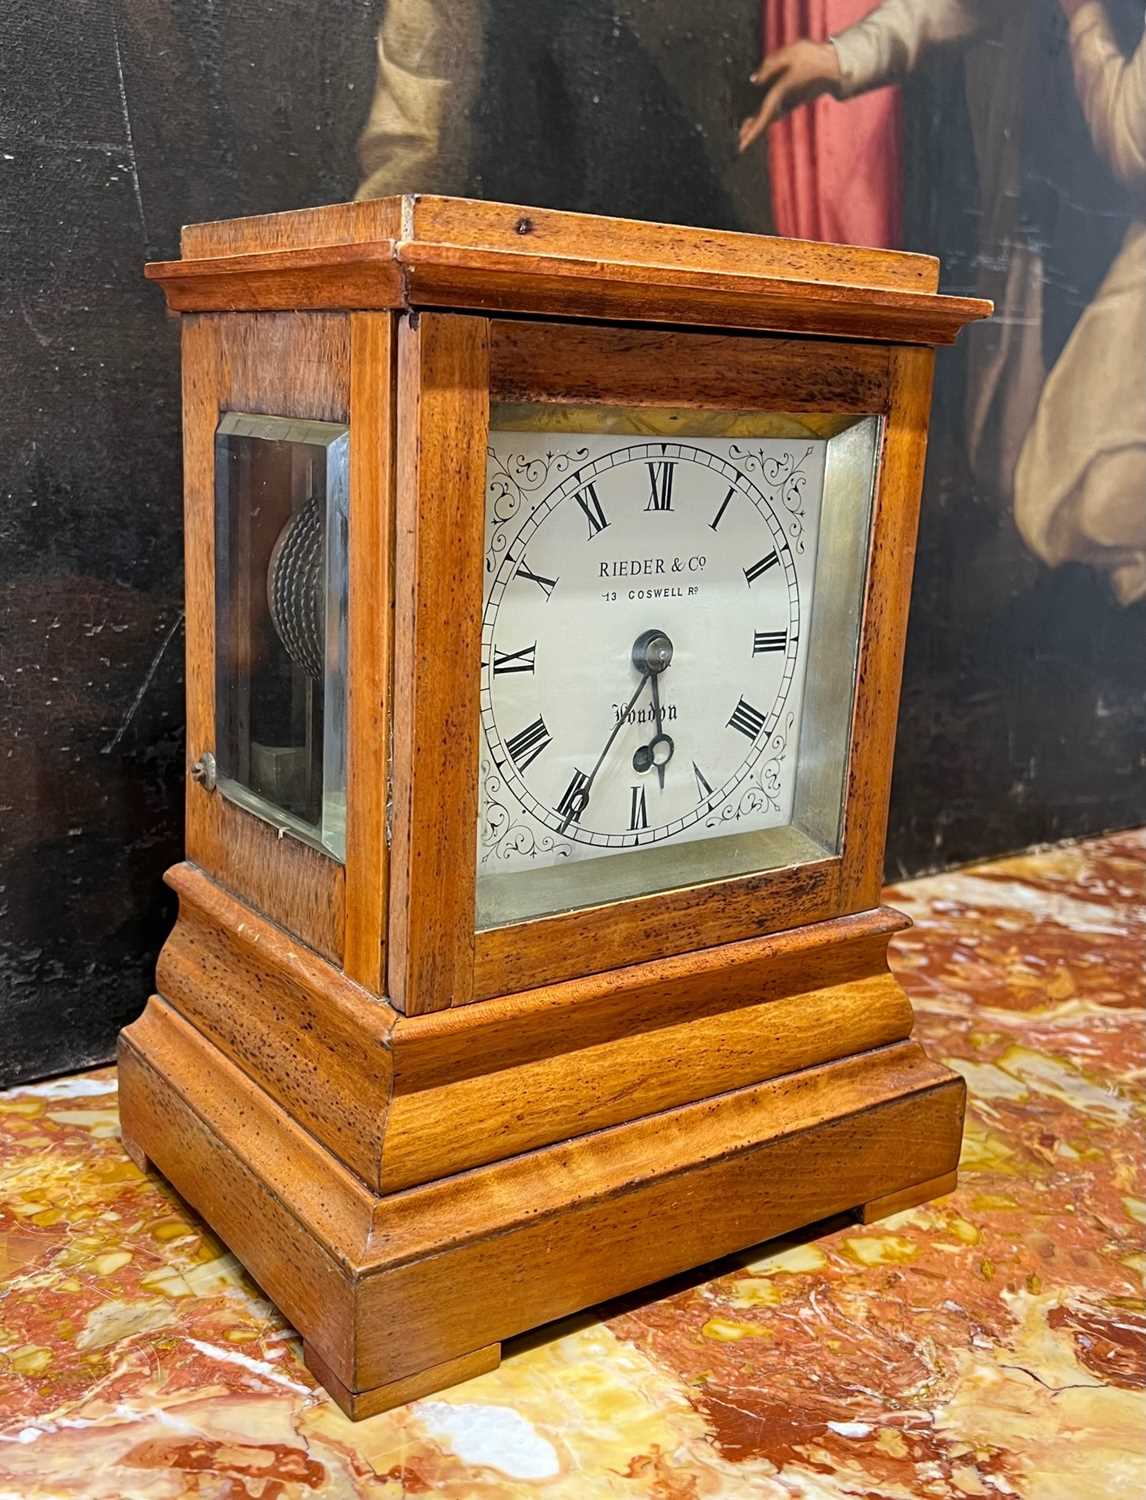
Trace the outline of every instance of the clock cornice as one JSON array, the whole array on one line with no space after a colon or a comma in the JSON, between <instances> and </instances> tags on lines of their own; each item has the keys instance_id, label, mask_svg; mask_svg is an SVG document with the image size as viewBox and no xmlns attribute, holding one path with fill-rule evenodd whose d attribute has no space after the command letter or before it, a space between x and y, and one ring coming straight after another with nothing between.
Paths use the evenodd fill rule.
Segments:
<instances>
[{"instance_id":1,"label":"clock cornice","mask_svg":"<svg viewBox=\"0 0 1146 1500\"><path fill-rule=\"evenodd\" d=\"M967 323L990 315L990 302L938 293L939 264L934 256L610 218L458 198L409 195L184 227L181 259L151 263L146 274L161 285L173 311L368 310L435 308L836 336L928 345L950 344Z\"/></svg>"}]
</instances>

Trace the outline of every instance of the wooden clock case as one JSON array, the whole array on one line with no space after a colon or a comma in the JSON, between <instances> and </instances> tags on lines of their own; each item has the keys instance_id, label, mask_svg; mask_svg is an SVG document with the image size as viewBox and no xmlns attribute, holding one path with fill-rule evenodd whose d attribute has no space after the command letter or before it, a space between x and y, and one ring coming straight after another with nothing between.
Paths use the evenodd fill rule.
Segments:
<instances>
[{"instance_id":1,"label":"wooden clock case","mask_svg":"<svg viewBox=\"0 0 1146 1500\"><path fill-rule=\"evenodd\" d=\"M886 964L887 942L907 921L879 904L888 797L934 352L988 304L937 295L938 263L925 257L426 197L374 201L186 228L180 260L148 267L183 320L189 765L215 745L214 430L226 409L350 424L348 778L346 862L337 862L188 779L186 861L169 872L181 914L158 964L157 994L120 1041L123 1136L137 1163L152 1162L214 1228L303 1335L308 1365L351 1417L363 1417L496 1367L503 1338L844 1209L872 1218L947 1190L955 1181L965 1086L912 1041L912 1008ZM475 933L479 658L486 447L490 400L879 415L882 427L839 855L720 882Z\"/></svg>"}]
</instances>

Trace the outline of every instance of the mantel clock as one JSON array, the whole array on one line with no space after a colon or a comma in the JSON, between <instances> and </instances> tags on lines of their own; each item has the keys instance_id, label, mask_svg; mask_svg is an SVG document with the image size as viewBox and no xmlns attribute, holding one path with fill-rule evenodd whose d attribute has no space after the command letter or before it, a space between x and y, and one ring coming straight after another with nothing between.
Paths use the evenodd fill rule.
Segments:
<instances>
[{"instance_id":1,"label":"mantel clock","mask_svg":"<svg viewBox=\"0 0 1146 1500\"><path fill-rule=\"evenodd\" d=\"M188 227L180 260L148 267L183 320L188 666L187 861L169 872L181 913L158 965L157 995L121 1040L124 1139L195 1205L302 1333L309 1366L351 1416L363 1416L493 1368L507 1336L845 1209L871 1218L946 1190L955 1180L964 1085L911 1040L912 1009L886 964L887 941L905 920L879 904L888 792L934 352L988 304L939 295L932 258L419 196Z\"/></svg>"}]
</instances>

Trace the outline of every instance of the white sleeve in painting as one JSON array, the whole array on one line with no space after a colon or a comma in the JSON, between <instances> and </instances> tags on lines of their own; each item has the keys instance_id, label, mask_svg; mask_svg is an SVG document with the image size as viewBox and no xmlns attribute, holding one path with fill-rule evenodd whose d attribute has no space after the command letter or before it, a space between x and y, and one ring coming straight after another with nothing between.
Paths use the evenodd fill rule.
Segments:
<instances>
[{"instance_id":1,"label":"white sleeve in painting","mask_svg":"<svg viewBox=\"0 0 1146 1500\"><path fill-rule=\"evenodd\" d=\"M370 115L358 147L364 178L355 196L364 199L408 192L458 192L465 181L469 113L479 86L483 57L485 0L388 0L377 40L377 77Z\"/></svg>"},{"instance_id":2,"label":"white sleeve in painting","mask_svg":"<svg viewBox=\"0 0 1146 1500\"><path fill-rule=\"evenodd\" d=\"M916 69L924 53L934 47L957 44L998 31L1024 0L1010 0L1010 4L993 0L884 0L862 20L831 37L839 59L842 80L841 97L848 98L903 79Z\"/></svg>"},{"instance_id":3,"label":"white sleeve in painting","mask_svg":"<svg viewBox=\"0 0 1146 1500\"><path fill-rule=\"evenodd\" d=\"M1091 0L1072 17L1071 40L1076 87L1095 145L1139 203L1139 218L1130 225L1118 256L1076 326L1045 385L1015 472L1015 519L1027 545L1047 563L1083 562L1107 572L1117 600L1128 605L1146 598L1146 381L1142 375L1142 352L1146 344L1146 217L1140 211L1146 189L1146 40L1126 59L1110 30L1104 6Z\"/></svg>"},{"instance_id":4,"label":"white sleeve in painting","mask_svg":"<svg viewBox=\"0 0 1146 1500\"><path fill-rule=\"evenodd\" d=\"M1132 57L1125 57L1111 29L1105 7L1097 0L1088 0L1076 12L1071 21L1072 62L1077 92L1094 144L1118 180L1142 202L1146 197L1146 37L1139 44Z\"/></svg>"}]
</instances>

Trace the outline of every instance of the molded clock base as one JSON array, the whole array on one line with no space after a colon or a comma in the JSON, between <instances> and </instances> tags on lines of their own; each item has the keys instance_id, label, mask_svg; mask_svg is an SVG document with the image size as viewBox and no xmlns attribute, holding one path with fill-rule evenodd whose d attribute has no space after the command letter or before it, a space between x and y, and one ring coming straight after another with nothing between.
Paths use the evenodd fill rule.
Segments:
<instances>
[{"instance_id":1,"label":"molded clock base","mask_svg":"<svg viewBox=\"0 0 1146 1500\"><path fill-rule=\"evenodd\" d=\"M656 1113L389 1194L374 1193L163 1000L157 999L121 1039L121 1106L125 1141L136 1162L150 1160L209 1222L305 1338L307 1363L350 1417L363 1417L493 1369L504 1338L855 1206L866 1220L908 1206L952 1186L961 1137L965 1087L959 1076L929 1061L915 1042L897 1042Z\"/></svg>"}]
</instances>

